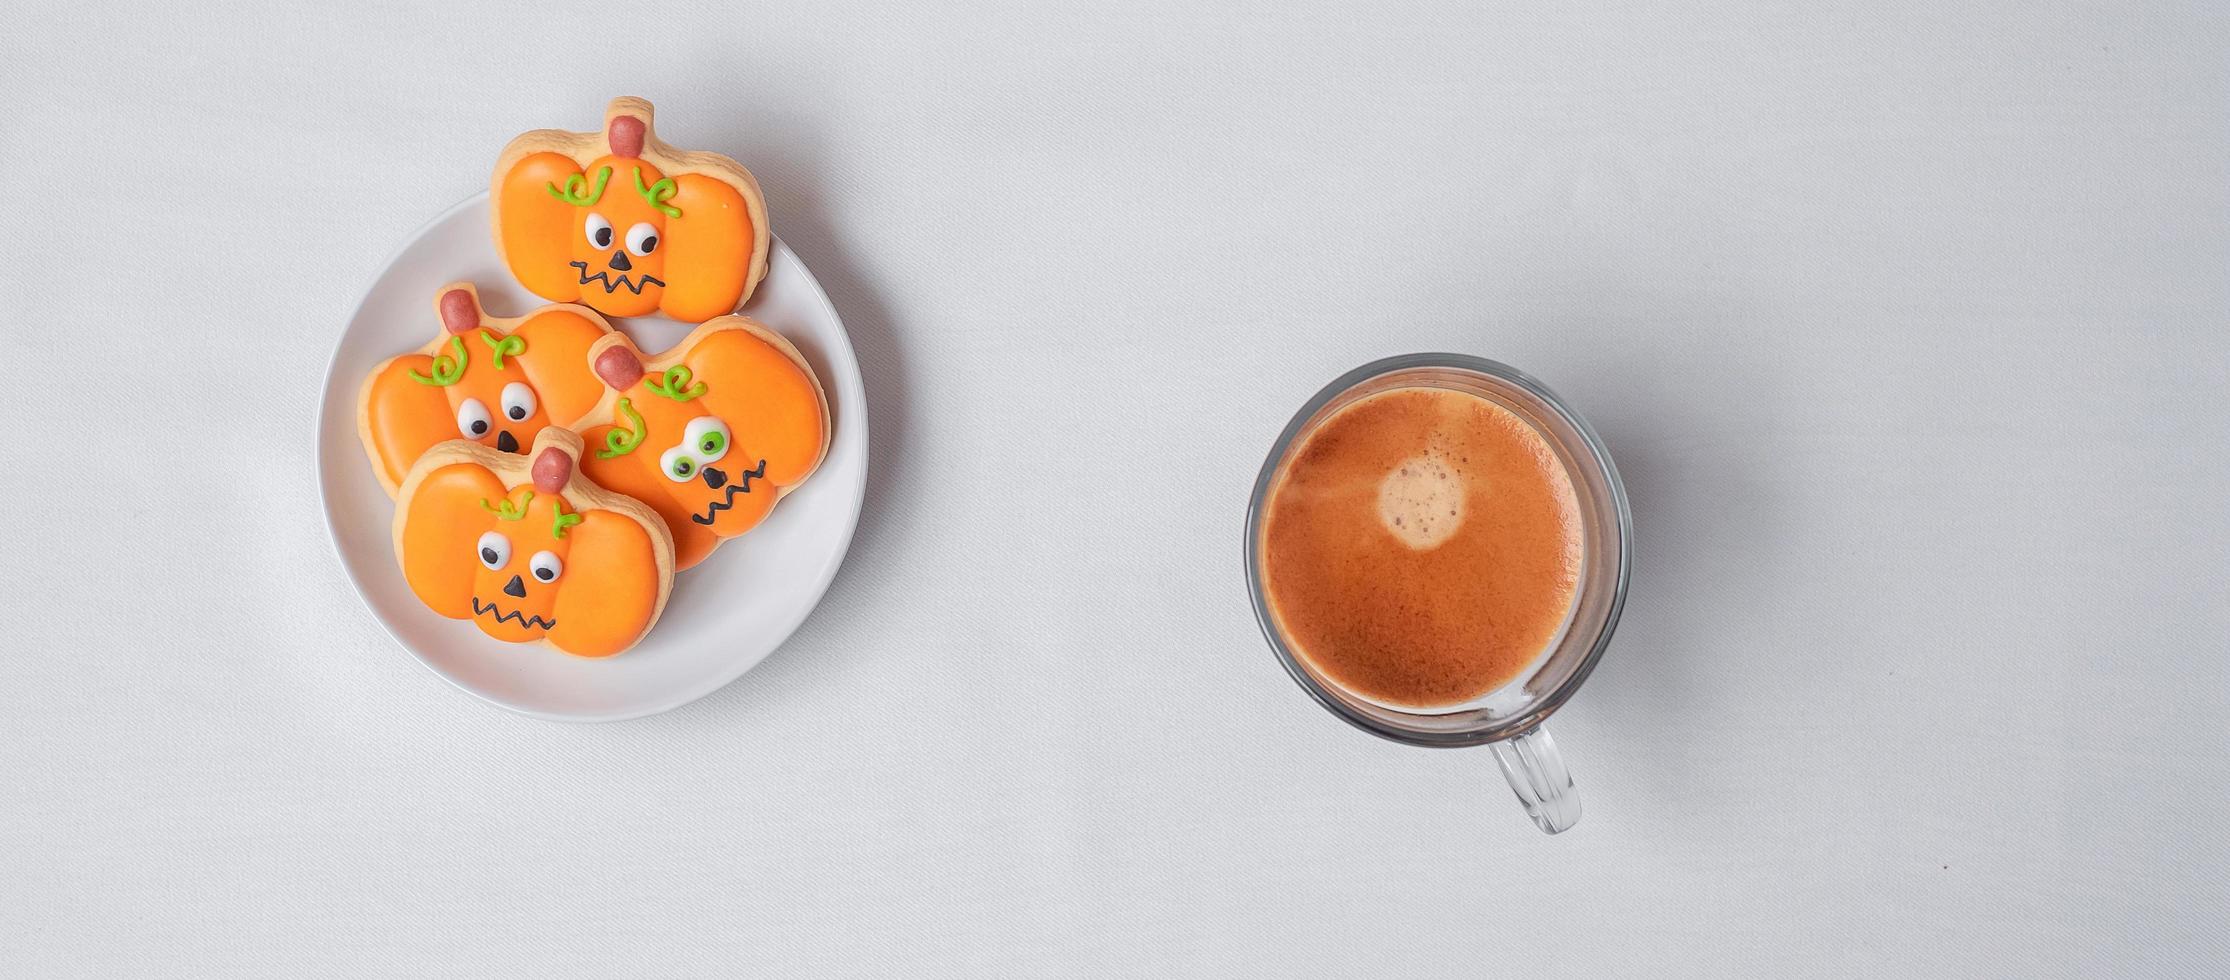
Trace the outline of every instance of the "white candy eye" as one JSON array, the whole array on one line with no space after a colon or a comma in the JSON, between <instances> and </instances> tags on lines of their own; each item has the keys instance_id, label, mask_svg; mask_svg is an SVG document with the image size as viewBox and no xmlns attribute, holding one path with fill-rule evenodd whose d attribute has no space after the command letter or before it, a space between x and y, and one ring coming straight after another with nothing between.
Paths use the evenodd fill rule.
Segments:
<instances>
[{"instance_id":1,"label":"white candy eye","mask_svg":"<svg viewBox=\"0 0 2230 980\"><path fill-rule=\"evenodd\" d=\"M730 436L728 428L721 419L711 416L700 416L687 423L681 448L693 455L699 466L710 464L723 457L729 446Z\"/></svg>"},{"instance_id":2,"label":"white candy eye","mask_svg":"<svg viewBox=\"0 0 2230 980\"><path fill-rule=\"evenodd\" d=\"M610 221L598 213L590 212L585 221L584 232L588 241L598 249L611 248L614 239L613 227Z\"/></svg>"},{"instance_id":3,"label":"white candy eye","mask_svg":"<svg viewBox=\"0 0 2230 980\"><path fill-rule=\"evenodd\" d=\"M507 538L495 531L488 531L481 536L477 544L478 558L484 566L492 570L499 570L508 563L511 553L511 544Z\"/></svg>"},{"instance_id":4,"label":"white candy eye","mask_svg":"<svg viewBox=\"0 0 2230 980\"><path fill-rule=\"evenodd\" d=\"M457 416L458 432L467 439L478 439L484 437L491 431L493 419L484 403L475 398L467 398L459 405Z\"/></svg>"},{"instance_id":5,"label":"white candy eye","mask_svg":"<svg viewBox=\"0 0 2230 980\"><path fill-rule=\"evenodd\" d=\"M531 574L537 581L545 583L553 582L562 574L563 566L561 559L551 551L538 551L531 557L529 566Z\"/></svg>"},{"instance_id":6,"label":"white candy eye","mask_svg":"<svg viewBox=\"0 0 2230 980\"><path fill-rule=\"evenodd\" d=\"M523 382L510 382L501 391L501 403L505 417L514 422L523 421L533 415L536 409L537 402L532 388Z\"/></svg>"},{"instance_id":7,"label":"white candy eye","mask_svg":"<svg viewBox=\"0 0 2230 980\"><path fill-rule=\"evenodd\" d=\"M638 256L644 256L653 252L659 243L658 231L651 224L638 222L628 230L626 242L628 250Z\"/></svg>"},{"instance_id":8,"label":"white candy eye","mask_svg":"<svg viewBox=\"0 0 2230 980\"><path fill-rule=\"evenodd\" d=\"M685 483L696 476L698 471L697 462L692 457L686 444L668 449L661 457L661 467L668 479L677 483Z\"/></svg>"}]
</instances>

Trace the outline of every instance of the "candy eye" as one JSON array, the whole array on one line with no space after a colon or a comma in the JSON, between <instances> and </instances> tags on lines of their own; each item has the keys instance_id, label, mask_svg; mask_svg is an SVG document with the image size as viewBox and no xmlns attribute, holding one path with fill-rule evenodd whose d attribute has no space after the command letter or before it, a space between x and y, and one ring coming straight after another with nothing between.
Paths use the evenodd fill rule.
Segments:
<instances>
[{"instance_id":1,"label":"candy eye","mask_svg":"<svg viewBox=\"0 0 2230 980\"><path fill-rule=\"evenodd\" d=\"M651 224L638 222L629 229L626 240L628 250L638 256L645 256L653 252L659 243L658 232Z\"/></svg>"},{"instance_id":2,"label":"candy eye","mask_svg":"<svg viewBox=\"0 0 2230 980\"><path fill-rule=\"evenodd\" d=\"M661 457L661 466L667 478L676 483L684 483L696 476L698 469L698 462L689 455L689 446L683 445L668 449Z\"/></svg>"},{"instance_id":3,"label":"candy eye","mask_svg":"<svg viewBox=\"0 0 2230 980\"><path fill-rule=\"evenodd\" d=\"M513 421L523 421L533 415L537 404L534 392L527 384L520 382L511 382L504 387L501 393L501 404L505 417Z\"/></svg>"},{"instance_id":4,"label":"candy eye","mask_svg":"<svg viewBox=\"0 0 2230 980\"><path fill-rule=\"evenodd\" d=\"M466 398L459 406L456 417L458 430L466 439L477 439L484 437L492 428L492 417L484 403L475 398Z\"/></svg>"},{"instance_id":5,"label":"candy eye","mask_svg":"<svg viewBox=\"0 0 2230 980\"><path fill-rule=\"evenodd\" d=\"M728 428L722 420L713 416L700 416L687 423L681 448L685 449L695 456L700 466L712 463L723 457L729 445L730 437Z\"/></svg>"},{"instance_id":6,"label":"candy eye","mask_svg":"<svg viewBox=\"0 0 2230 980\"><path fill-rule=\"evenodd\" d=\"M545 583L554 582L562 573L563 567L561 559L550 550L536 552L530 559L530 572L536 580Z\"/></svg>"},{"instance_id":7,"label":"candy eye","mask_svg":"<svg viewBox=\"0 0 2230 980\"><path fill-rule=\"evenodd\" d=\"M483 565L492 570L499 570L507 564L511 554L511 544L507 538L493 530L480 535L477 545L478 558Z\"/></svg>"},{"instance_id":8,"label":"candy eye","mask_svg":"<svg viewBox=\"0 0 2230 980\"><path fill-rule=\"evenodd\" d=\"M584 232L588 241L598 249L611 248L614 238L613 226L610 221L598 213L590 212L585 221Z\"/></svg>"}]
</instances>

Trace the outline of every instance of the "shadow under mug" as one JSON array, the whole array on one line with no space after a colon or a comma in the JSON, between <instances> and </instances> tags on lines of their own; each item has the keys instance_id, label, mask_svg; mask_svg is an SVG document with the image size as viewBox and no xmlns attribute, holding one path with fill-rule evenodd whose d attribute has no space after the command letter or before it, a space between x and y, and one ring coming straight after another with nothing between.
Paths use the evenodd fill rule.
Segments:
<instances>
[{"instance_id":1,"label":"shadow under mug","mask_svg":"<svg viewBox=\"0 0 2230 980\"><path fill-rule=\"evenodd\" d=\"M1622 607L1629 578L1631 525L1624 489L1607 450L1587 423L1544 385L1514 368L1489 360L1457 354L1427 353L1392 357L1361 366L1333 381L1301 408L1274 444L1256 482L1248 510L1246 551L1248 583L1256 616L1267 640L1293 678L1322 705L1356 727L1396 742L1431 747L1491 745L1507 781L1536 825L1552 835L1572 827L1580 816L1580 803L1563 760L1542 722L1572 697L1609 643ZM1381 391L1415 387L1447 388L1485 398L1529 422L1553 449L1570 476L1582 519L1583 562L1570 620L1529 674L1486 697L1447 708L1397 708L1366 699L1325 678L1288 644L1268 606L1261 569L1265 505L1296 449L1314 429L1347 405Z\"/></svg>"}]
</instances>

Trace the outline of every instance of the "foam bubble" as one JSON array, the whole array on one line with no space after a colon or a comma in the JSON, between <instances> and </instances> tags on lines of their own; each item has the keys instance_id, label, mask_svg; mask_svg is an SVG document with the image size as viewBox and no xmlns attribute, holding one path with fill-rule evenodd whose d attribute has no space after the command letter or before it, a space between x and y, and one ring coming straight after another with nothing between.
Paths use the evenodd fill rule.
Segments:
<instances>
[{"instance_id":1,"label":"foam bubble","mask_svg":"<svg viewBox=\"0 0 2230 980\"><path fill-rule=\"evenodd\" d=\"M1453 536L1462 527L1466 513L1466 481L1463 474L1452 466L1435 450L1409 458L1394 466L1381 481L1377 499L1379 517L1386 530L1410 548L1421 551L1436 548Z\"/></svg>"}]
</instances>

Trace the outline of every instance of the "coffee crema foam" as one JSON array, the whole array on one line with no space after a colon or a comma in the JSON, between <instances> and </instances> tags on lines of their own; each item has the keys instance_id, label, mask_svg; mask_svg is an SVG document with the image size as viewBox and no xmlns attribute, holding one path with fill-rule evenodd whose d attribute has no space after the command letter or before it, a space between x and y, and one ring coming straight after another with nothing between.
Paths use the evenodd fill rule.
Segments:
<instances>
[{"instance_id":1,"label":"coffee crema foam","mask_svg":"<svg viewBox=\"0 0 2230 980\"><path fill-rule=\"evenodd\" d=\"M1493 401L1450 388L1410 387L1375 393L1342 407L1297 445L1265 505L1260 571L1272 615L1291 648L1323 677L1370 700L1401 707L1445 707L1472 701L1521 676L1548 650L1572 609L1582 563L1581 517L1570 477L1548 441L1525 420Z\"/></svg>"},{"instance_id":2,"label":"coffee crema foam","mask_svg":"<svg viewBox=\"0 0 2230 980\"><path fill-rule=\"evenodd\" d=\"M1382 527L1413 549L1426 550L1439 546L1461 529L1467 504L1467 480L1462 470L1453 467L1434 450L1403 461L1381 481L1378 491L1378 511Z\"/></svg>"}]
</instances>

